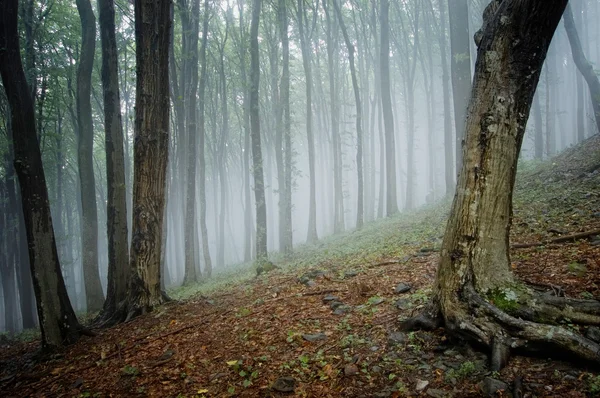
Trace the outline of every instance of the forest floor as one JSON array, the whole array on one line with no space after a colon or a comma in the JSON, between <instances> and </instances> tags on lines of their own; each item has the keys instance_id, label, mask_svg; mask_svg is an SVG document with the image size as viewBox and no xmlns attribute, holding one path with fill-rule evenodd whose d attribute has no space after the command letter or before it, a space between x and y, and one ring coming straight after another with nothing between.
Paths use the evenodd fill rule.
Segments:
<instances>
[{"instance_id":1,"label":"forest floor","mask_svg":"<svg viewBox=\"0 0 600 398\"><path fill-rule=\"evenodd\" d=\"M490 372L486 355L456 341L450 341L443 331L405 333L398 331L399 321L419 311L429 296L435 276L439 247L449 207L448 202L366 225L364 229L324 239L317 245L298 248L292 259L277 262L281 268L255 279L251 267L226 271L209 282L171 292L177 300L131 322L97 332L97 337L86 337L46 361L32 359L39 342L2 341L0 345L0 395L4 397L43 396L96 397L120 396L193 397L245 396L250 397L306 396L311 397L395 397L399 396L474 397L501 389L493 396L508 396L515 379L525 397L557 396L580 397L600 394L600 369L548 358L552 353L541 353L539 358L515 356L501 372ZM600 236L591 236L580 240L551 243L551 239L600 229L600 136L596 136L545 163L525 163L519 166L511 243L544 243L540 245L512 250L512 267L519 277L544 289L561 291L569 297L600 298ZM600 333L598 328L581 332Z\"/></svg>"}]
</instances>

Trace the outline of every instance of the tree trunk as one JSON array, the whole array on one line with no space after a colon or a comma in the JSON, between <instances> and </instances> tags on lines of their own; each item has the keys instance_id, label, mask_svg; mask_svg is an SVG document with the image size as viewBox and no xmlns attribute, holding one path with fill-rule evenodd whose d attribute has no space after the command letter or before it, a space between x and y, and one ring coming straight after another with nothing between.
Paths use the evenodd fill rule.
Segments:
<instances>
[{"instance_id":1,"label":"tree trunk","mask_svg":"<svg viewBox=\"0 0 600 398\"><path fill-rule=\"evenodd\" d=\"M593 106L594 114L598 131L600 133L600 81L592 65L587 59L583 51L575 25L572 12L570 6L568 5L564 14L564 22L572 52L574 61L579 71L586 81L591 95L591 99Z\"/></svg>"},{"instance_id":2,"label":"tree trunk","mask_svg":"<svg viewBox=\"0 0 600 398\"><path fill-rule=\"evenodd\" d=\"M169 140L169 90L168 69L171 18L169 1L135 0L136 71L136 113L135 124L132 239L130 258L132 276L128 296L128 318L150 311L156 306L164 302L165 298L160 288L160 265L162 246L163 219L166 185L166 168L168 160Z\"/></svg>"},{"instance_id":3,"label":"tree trunk","mask_svg":"<svg viewBox=\"0 0 600 398\"><path fill-rule=\"evenodd\" d=\"M303 0L298 0L297 7L297 17L302 56L303 67L305 75L306 95L306 130L308 146L309 170L310 189L309 196L309 211L308 224L307 243L315 243L318 239L316 224L316 188L315 155L315 147L312 118L313 114L312 105L312 91L313 87L311 63L310 37L305 33L304 28L306 16Z\"/></svg>"},{"instance_id":4,"label":"tree trunk","mask_svg":"<svg viewBox=\"0 0 600 398\"><path fill-rule=\"evenodd\" d=\"M98 220L96 203L95 180L93 165L93 126L91 102L91 82L94 58L95 44L95 17L89 0L76 0L82 28L82 41L81 52L77 70L77 117L79 129L78 142L78 163L81 193L82 216L81 223L81 244L86 296L87 311L91 313L101 310L104 302L104 297L100 280L98 265Z\"/></svg>"},{"instance_id":5,"label":"tree trunk","mask_svg":"<svg viewBox=\"0 0 600 398\"><path fill-rule=\"evenodd\" d=\"M202 40L200 51L200 62L201 68L199 85L198 106L199 122L198 131L199 143L198 147L199 151L198 157L199 165L199 195L200 199L199 218L202 248L204 263L204 273L206 278L210 278L212 273L212 265L208 241L208 236L206 224L206 189L205 191L206 175L205 142L205 96L207 75L206 68L206 53L208 32L209 12L209 1L205 0L204 5L203 27Z\"/></svg>"},{"instance_id":6,"label":"tree trunk","mask_svg":"<svg viewBox=\"0 0 600 398\"><path fill-rule=\"evenodd\" d=\"M498 370L506 364L511 350L517 348L530 349L541 348L573 354L583 359L598 362L600 345L558 325L561 319L570 318L570 323L599 324L600 302L593 300L577 300L539 295L516 281L510 269L509 248L509 231L512 214L512 197L519 154L530 109L544 59L554 32L568 0L549 2L538 0L494 0L486 9L476 64L473 93L469 104L463 165L442 246L440 262L432 299L425 313L404 323L405 327L434 327L440 319L449 332L488 348L492 354L492 370Z\"/></svg>"},{"instance_id":7,"label":"tree trunk","mask_svg":"<svg viewBox=\"0 0 600 398\"><path fill-rule=\"evenodd\" d=\"M387 191L386 200L386 214L388 217L398 212L396 185L395 137L394 128L394 122L392 110L389 62L389 36L390 32L389 21L389 0L381 0L380 19L381 38L380 41L380 75L381 91L383 114L385 133L385 162L386 184Z\"/></svg>"},{"instance_id":8,"label":"tree trunk","mask_svg":"<svg viewBox=\"0 0 600 398\"><path fill-rule=\"evenodd\" d=\"M185 244L185 265L184 284L194 283L197 279L196 270L196 257L195 253L196 243L195 235L196 219L196 163L197 159L196 152L196 137L198 133L196 123L196 97L198 85L198 44L199 22L199 0L192 0L190 9L188 2L180 0L179 4L181 15L183 33L182 38L186 43L182 57L183 61L182 82L181 88L184 92L185 123L187 140L187 175L186 180L187 186L185 200L185 230L184 234Z\"/></svg>"},{"instance_id":9,"label":"tree trunk","mask_svg":"<svg viewBox=\"0 0 600 398\"><path fill-rule=\"evenodd\" d=\"M107 183L107 226L108 248L108 273L107 296L103 309L103 315L108 318L116 312L118 304L126 299L129 274L129 259L124 158L123 131L120 107L118 72L118 58L115 25L115 12L113 0L98 0L99 20L102 44L102 77L104 102L106 163Z\"/></svg>"},{"instance_id":10,"label":"tree trunk","mask_svg":"<svg viewBox=\"0 0 600 398\"><path fill-rule=\"evenodd\" d=\"M260 77L259 49L258 36L259 22L261 7L261 0L253 0L250 34L250 53L251 57L250 80L250 115L253 169L256 211L256 256L259 267L268 260L267 245L267 221L265 195L260 127L259 91Z\"/></svg>"},{"instance_id":11,"label":"tree trunk","mask_svg":"<svg viewBox=\"0 0 600 398\"><path fill-rule=\"evenodd\" d=\"M357 169L357 214L356 229L362 228L363 224L363 158L362 154L363 150L362 113L362 106L360 92L354 58L355 50L347 31L340 8L336 0L332 0L334 7L342 32L348 52L350 70L355 101L356 123L356 129L357 151L356 157Z\"/></svg>"},{"instance_id":12,"label":"tree trunk","mask_svg":"<svg viewBox=\"0 0 600 398\"><path fill-rule=\"evenodd\" d=\"M456 157L456 167L457 173L461 168L463 147L463 136L465 129L467 107L471 91L471 66L468 6L467 0L458 0L448 4L451 51L451 76L453 92L454 112L454 119L456 135L455 145Z\"/></svg>"},{"instance_id":13,"label":"tree trunk","mask_svg":"<svg viewBox=\"0 0 600 398\"><path fill-rule=\"evenodd\" d=\"M42 347L48 349L59 347L76 341L79 336L80 326L68 298L61 271L52 224L47 187L42 162L41 154L36 135L34 108L21 61L17 24L18 2L14 0L0 1L0 15L2 27L0 34L0 72L11 112L11 124L13 132L14 164L19 180L28 243L31 272L38 305L38 313L42 338Z\"/></svg>"}]
</instances>

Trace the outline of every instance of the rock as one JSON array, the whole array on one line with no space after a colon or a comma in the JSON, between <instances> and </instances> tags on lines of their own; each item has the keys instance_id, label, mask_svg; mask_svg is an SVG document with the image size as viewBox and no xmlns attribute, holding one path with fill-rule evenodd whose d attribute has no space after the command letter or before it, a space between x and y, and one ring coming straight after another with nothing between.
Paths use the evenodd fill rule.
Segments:
<instances>
[{"instance_id":1,"label":"rock","mask_svg":"<svg viewBox=\"0 0 600 398\"><path fill-rule=\"evenodd\" d=\"M344 272L344 279L353 277L358 275L359 273L358 271L354 270L351 270Z\"/></svg>"},{"instance_id":2,"label":"rock","mask_svg":"<svg viewBox=\"0 0 600 398\"><path fill-rule=\"evenodd\" d=\"M333 314L336 315L342 315L346 314L352 310L352 307L348 305L341 305L334 310Z\"/></svg>"},{"instance_id":3,"label":"rock","mask_svg":"<svg viewBox=\"0 0 600 398\"><path fill-rule=\"evenodd\" d=\"M344 367L344 375L347 376L352 376L358 374L359 370L357 366L354 364L349 364Z\"/></svg>"},{"instance_id":4,"label":"rock","mask_svg":"<svg viewBox=\"0 0 600 398\"><path fill-rule=\"evenodd\" d=\"M372 352L375 352L379 350L379 347L377 346L371 346L370 349Z\"/></svg>"},{"instance_id":5,"label":"rock","mask_svg":"<svg viewBox=\"0 0 600 398\"><path fill-rule=\"evenodd\" d=\"M416 386L416 391L421 391L425 389L429 384L429 381L425 380L421 380L417 379Z\"/></svg>"},{"instance_id":6,"label":"rock","mask_svg":"<svg viewBox=\"0 0 600 398\"><path fill-rule=\"evenodd\" d=\"M593 217L598 218L600 218L600 212L595 212L594 214L593 212Z\"/></svg>"},{"instance_id":7,"label":"rock","mask_svg":"<svg viewBox=\"0 0 600 398\"><path fill-rule=\"evenodd\" d=\"M589 339L595 342L600 342L600 328L593 326L592 326L587 329L585 336Z\"/></svg>"},{"instance_id":8,"label":"rock","mask_svg":"<svg viewBox=\"0 0 600 398\"><path fill-rule=\"evenodd\" d=\"M371 368L371 372L376 373L376 374L381 373L382 369L382 368L376 365L372 367Z\"/></svg>"},{"instance_id":9,"label":"rock","mask_svg":"<svg viewBox=\"0 0 600 398\"><path fill-rule=\"evenodd\" d=\"M368 300L369 304L374 306L380 304L385 301L385 299L381 297L375 297Z\"/></svg>"},{"instance_id":10,"label":"rock","mask_svg":"<svg viewBox=\"0 0 600 398\"><path fill-rule=\"evenodd\" d=\"M312 287L316 286L316 282L313 280L309 280L305 285L308 287Z\"/></svg>"},{"instance_id":11,"label":"rock","mask_svg":"<svg viewBox=\"0 0 600 398\"><path fill-rule=\"evenodd\" d=\"M430 388L426 392L426 394L434 398L442 398L446 397L446 392L442 390Z\"/></svg>"},{"instance_id":12,"label":"rock","mask_svg":"<svg viewBox=\"0 0 600 398\"><path fill-rule=\"evenodd\" d=\"M594 246L600 246L600 239L596 239L598 240L593 240L590 244Z\"/></svg>"},{"instance_id":13,"label":"rock","mask_svg":"<svg viewBox=\"0 0 600 398\"><path fill-rule=\"evenodd\" d=\"M337 300L339 300L339 298L335 296L331 295L327 295L323 298L323 302L327 303L328 302L333 302Z\"/></svg>"},{"instance_id":14,"label":"rock","mask_svg":"<svg viewBox=\"0 0 600 398\"><path fill-rule=\"evenodd\" d=\"M327 336L323 333L318 333L316 334L303 334L302 337L305 340L311 342L313 342L327 339Z\"/></svg>"},{"instance_id":15,"label":"rock","mask_svg":"<svg viewBox=\"0 0 600 398\"><path fill-rule=\"evenodd\" d=\"M80 388L83 384L84 382L82 378L77 378L75 382L71 385L71 388Z\"/></svg>"},{"instance_id":16,"label":"rock","mask_svg":"<svg viewBox=\"0 0 600 398\"><path fill-rule=\"evenodd\" d=\"M293 392L295 388L295 383L296 383L294 378L287 376L288 377L283 377L279 378L273 383L272 388L274 390L280 392Z\"/></svg>"},{"instance_id":17,"label":"rock","mask_svg":"<svg viewBox=\"0 0 600 398\"><path fill-rule=\"evenodd\" d=\"M388 344L393 345L406 343L407 337L405 333L401 332L390 332L388 336Z\"/></svg>"},{"instance_id":18,"label":"rock","mask_svg":"<svg viewBox=\"0 0 600 398\"><path fill-rule=\"evenodd\" d=\"M394 302L394 306L398 309L401 310L405 310L410 308L411 306L411 302L407 299L399 299Z\"/></svg>"},{"instance_id":19,"label":"rock","mask_svg":"<svg viewBox=\"0 0 600 398\"><path fill-rule=\"evenodd\" d=\"M339 307L345 304L341 303L343 302L337 301L333 301L329 302L329 305L332 310L334 310Z\"/></svg>"},{"instance_id":20,"label":"rock","mask_svg":"<svg viewBox=\"0 0 600 398\"><path fill-rule=\"evenodd\" d=\"M503 381L495 379L490 377L486 377L483 382L481 387L483 392L486 396L498 396L500 391L509 392L509 385Z\"/></svg>"},{"instance_id":21,"label":"rock","mask_svg":"<svg viewBox=\"0 0 600 398\"><path fill-rule=\"evenodd\" d=\"M402 282L395 287L394 291L396 294L400 294L405 293L411 290L412 287L409 285Z\"/></svg>"}]
</instances>

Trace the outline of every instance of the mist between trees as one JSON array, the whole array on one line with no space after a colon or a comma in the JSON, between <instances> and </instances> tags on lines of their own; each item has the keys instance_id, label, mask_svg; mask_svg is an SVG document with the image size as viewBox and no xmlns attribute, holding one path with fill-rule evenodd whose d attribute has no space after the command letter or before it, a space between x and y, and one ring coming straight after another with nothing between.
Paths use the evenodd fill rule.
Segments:
<instances>
[{"instance_id":1,"label":"mist between trees","mask_svg":"<svg viewBox=\"0 0 600 398\"><path fill-rule=\"evenodd\" d=\"M318 242L319 238L355 228L373 220L416 209L453 194L461 158L461 143L477 50L473 36L480 27L486 0L408 0L321 0L225 1L175 0L171 7L172 26L168 54L168 72L162 70L159 79L169 82L169 129L165 208L162 229L161 285L167 288L207 278L233 264L256 261L260 267L274 251L289 256L298 245ZM107 202L117 186L124 189L128 238L121 232L120 242L126 249L131 243L135 145L144 140L135 136L136 120L136 45L133 4L122 0L114 2L115 75L113 97L107 96L102 82L105 40L95 19L110 18L98 10L107 2L52 0L19 2L19 35L24 69L35 114L35 126L43 163L60 266L70 300L76 312L107 310L103 299L119 286L109 286L109 235L107 231ZM599 132L587 80L578 70L568 35L561 22L552 41L536 92L520 157L542 159ZM0 330L14 332L35 327L37 320L19 186L16 178L9 102L4 90L0 90L0 315ZM600 58L600 5L596 0L571 1L576 31L586 62L596 69ZM106 175L113 142L122 147L122 181ZM121 141L108 139L108 107L119 118Z\"/></svg>"}]
</instances>

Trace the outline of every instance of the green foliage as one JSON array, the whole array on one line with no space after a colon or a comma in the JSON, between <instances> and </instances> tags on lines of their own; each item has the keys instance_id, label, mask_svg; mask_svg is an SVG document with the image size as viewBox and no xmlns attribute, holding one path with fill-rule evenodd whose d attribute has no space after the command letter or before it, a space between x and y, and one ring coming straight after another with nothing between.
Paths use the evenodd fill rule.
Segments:
<instances>
[{"instance_id":1,"label":"green foliage","mask_svg":"<svg viewBox=\"0 0 600 398\"><path fill-rule=\"evenodd\" d=\"M464 379L472 375L476 372L476 368L475 364L471 361L467 361L462 363L458 369L451 369L446 373L445 377L446 381L454 380L459 381Z\"/></svg>"},{"instance_id":2,"label":"green foliage","mask_svg":"<svg viewBox=\"0 0 600 398\"><path fill-rule=\"evenodd\" d=\"M600 375L596 375L598 376L590 377L588 380L588 389L589 393L593 396L599 396L600 394Z\"/></svg>"}]
</instances>

